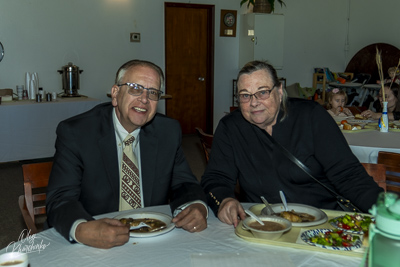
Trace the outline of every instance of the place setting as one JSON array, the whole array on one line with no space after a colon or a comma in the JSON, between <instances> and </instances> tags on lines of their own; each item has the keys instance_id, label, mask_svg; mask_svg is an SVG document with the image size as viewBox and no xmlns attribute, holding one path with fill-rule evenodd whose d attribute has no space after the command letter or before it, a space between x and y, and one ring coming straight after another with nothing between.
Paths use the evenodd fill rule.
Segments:
<instances>
[{"instance_id":1,"label":"place setting","mask_svg":"<svg viewBox=\"0 0 400 267\"><path fill-rule=\"evenodd\" d=\"M252 215L239 224L235 231L236 235L245 240L251 242L269 244L285 247L289 247L347 255L351 256L362 257L366 247L368 247L368 228L370 224L374 220L372 216L365 214L350 214L343 211L326 210L322 210L312 206L296 203L286 203L286 198L281 190L282 203L270 204L262 195L261 198L264 204L257 204L250 207L246 213Z\"/></svg>"},{"instance_id":2,"label":"place setting","mask_svg":"<svg viewBox=\"0 0 400 267\"><path fill-rule=\"evenodd\" d=\"M125 213L114 217L114 218L119 220L125 224L130 227L130 236L143 238L148 237L153 237L165 234L175 229L175 224L170 221L172 221L172 217L166 214L158 212L144 211L134 211L129 213Z\"/></svg>"}]
</instances>

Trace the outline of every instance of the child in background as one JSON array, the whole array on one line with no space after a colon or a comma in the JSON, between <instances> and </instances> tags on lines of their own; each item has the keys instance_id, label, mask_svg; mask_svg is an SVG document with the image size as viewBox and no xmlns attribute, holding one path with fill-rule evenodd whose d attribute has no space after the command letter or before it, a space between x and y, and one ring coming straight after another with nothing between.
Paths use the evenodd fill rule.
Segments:
<instances>
[{"instance_id":1,"label":"child in background","mask_svg":"<svg viewBox=\"0 0 400 267\"><path fill-rule=\"evenodd\" d=\"M384 80L384 83L392 83L392 82L400 85L400 70L396 67L391 67L388 69L388 73L389 77ZM377 84L379 84L382 82L379 80L378 79Z\"/></svg>"},{"instance_id":2,"label":"child in background","mask_svg":"<svg viewBox=\"0 0 400 267\"><path fill-rule=\"evenodd\" d=\"M327 109L328 113L332 116L353 116L352 112L347 108L344 107L348 100L346 92L336 88L332 89L328 94L328 100Z\"/></svg>"}]
</instances>

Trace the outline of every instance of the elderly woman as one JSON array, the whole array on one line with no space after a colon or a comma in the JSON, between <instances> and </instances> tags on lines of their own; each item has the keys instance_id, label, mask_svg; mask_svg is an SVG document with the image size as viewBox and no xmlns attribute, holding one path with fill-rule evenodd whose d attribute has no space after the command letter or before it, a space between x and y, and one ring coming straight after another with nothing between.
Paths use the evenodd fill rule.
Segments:
<instances>
[{"instance_id":1,"label":"elderly woman","mask_svg":"<svg viewBox=\"0 0 400 267\"><path fill-rule=\"evenodd\" d=\"M290 161L268 137L272 137L278 143L289 151L309 168L319 181L350 200L363 211L367 211L377 199L378 194L382 191L368 174L358 160L352 153L336 123L321 105L309 100L287 98L286 92L283 88L273 67L265 62L255 61L245 65L238 74L237 83L237 90L240 108L221 119L214 135L211 157L201 182L208 197L209 205L221 221L236 227L239 219L245 219L244 209L235 197L234 190L238 181L243 202L261 202L260 196L264 196L272 203L280 203L279 190L284 191L289 203L300 203L326 209L339 209L335 198L321 185L312 179L296 165Z\"/></svg>"},{"instance_id":2,"label":"elderly woman","mask_svg":"<svg viewBox=\"0 0 400 267\"><path fill-rule=\"evenodd\" d=\"M385 99L388 103L387 105L388 119L391 120L399 120L400 118L400 103L399 99L400 97L399 95L400 85L396 83L385 83L384 85L385 95ZM361 113L361 115L367 118L375 119L379 119L382 115L383 101L382 88L379 93L379 105L376 112L370 111L372 110L367 110Z\"/></svg>"}]
</instances>

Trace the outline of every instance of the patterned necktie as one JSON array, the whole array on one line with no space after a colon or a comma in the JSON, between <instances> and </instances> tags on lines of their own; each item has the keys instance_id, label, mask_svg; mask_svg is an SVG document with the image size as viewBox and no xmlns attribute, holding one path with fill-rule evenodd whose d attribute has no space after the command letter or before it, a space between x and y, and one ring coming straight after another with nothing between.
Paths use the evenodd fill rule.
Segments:
<instances>
[{"instance_id":1,"label":"patterned necktie","mask_svg":"<svg viewBox=\"0 0 400 267\"><path fill-rule=\"evenodd\" d=\"M135 140L134 136L128 135L124 141L124 145L122 161L121 174L121 187L120 210L125 210L132 209L141 208L141 193L140 186L139 171L137 167L137 161L132 149L132 145Z\"/></svg>"}]
</instances>

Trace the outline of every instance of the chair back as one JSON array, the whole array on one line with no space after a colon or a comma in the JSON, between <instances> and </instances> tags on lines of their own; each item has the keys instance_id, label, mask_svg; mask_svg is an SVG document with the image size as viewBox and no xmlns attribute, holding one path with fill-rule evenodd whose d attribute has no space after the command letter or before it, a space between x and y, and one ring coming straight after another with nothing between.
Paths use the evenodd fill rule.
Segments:
<instances>
[{"instance_id":1,"label":"chair back","mask_svg":"<svg viewBox=\"0 0 400 267\"><path fill-rule=\"evenodd\" d=\"M351 111L353 115L357 114L361 114L364 111L368 109L364 106L359 107L357 106L346 106L346 108L347 108Z\"/></svg>"},{"instance_id":2,"label":"chair back","mask_svg":"<svg viewBox=\"0 0 400 267\"><path fill-rule=\"evenodd\" d=\"M387 191L396 193L400 196L400 154L391 152L380 151L378 154L378 163L383 164L386 166Z\"/></svg>"},{"instance_id":3,"label":"chair back","mask_svg":"<svg viewBox=\"0 0 400 267\"><path fill-rule=\"evenodd\" d=\"M0 89L0 96L4 96L9 95L13 96L13 90L11 89Z\"/></svg>"},{"instance_id":4,"label":"chair back","mask_svg":"<svg viewBox=\"0 0 400 267\"><path fill-rule=\"evenodd\" d=\"M362 163L362 164L366 170L369 175L372 176L375 182L386 191L387 190L386 177L386 168L384 164L364 163Z\"/></svg>"},{"instance_id":5,"label":"chair back","mask_svg":"<svg viewBox=\"0 0 400 267\"><path fill-rule=\"evenodd\" d=\"M212 143L213 139L213 135L204 133L204 132L201 128L197 127L195 128L196 132L199 138L202 145L203 150L205 155L206 163L208 163L210 154L211 152Z\"/></svg>"},{"instance_id":6,"label":"chair back","mask_svg":"<svg viewBox=\"0 0 400 267\"><path fill-rule=\"evenodd\" d=\"M51 162L43 162L41 163L36 163L24 164L22 165L24 181L24 195L19 196L19 206L25 222L29 230L31 230L31 235L38 232L35 219L36 215L46 215L46 208L45 204L46 196L45 190L48 185L49 178L53 163Z\"/></svg>"}]
</instances>

